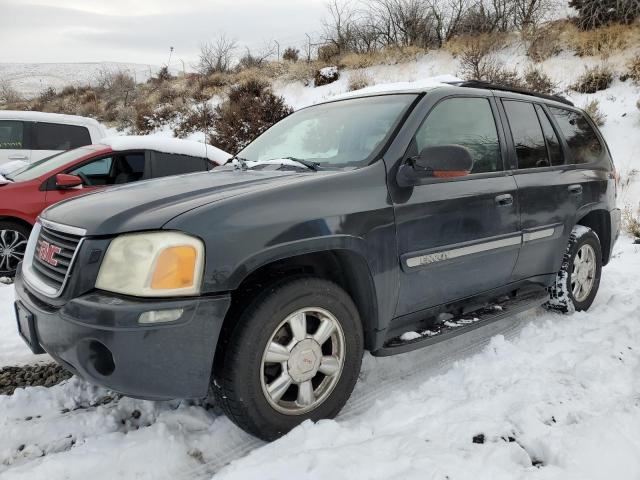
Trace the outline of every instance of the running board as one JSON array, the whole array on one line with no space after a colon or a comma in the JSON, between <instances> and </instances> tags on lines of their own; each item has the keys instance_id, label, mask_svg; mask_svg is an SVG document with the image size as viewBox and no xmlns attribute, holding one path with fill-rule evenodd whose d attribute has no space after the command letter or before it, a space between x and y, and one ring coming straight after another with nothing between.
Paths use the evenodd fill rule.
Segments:
<instances>
[{"instance_id":1,"label":"running board","mask_svg":"<svg viewBox=\"0 0 640 480\"><path fill-rule=\"evenodd\" d=\"M381 349L371 353L376 356L388 356L407 352L445 341L492 323L539 306L548 301L550 295L545 291L528 294L502 302L494 304L464 315L460 317L445 321L441 325L416 333L419 337L406 340L401 339L401 336L392 338L386 341Z\"/></svg>"}]
</instances>

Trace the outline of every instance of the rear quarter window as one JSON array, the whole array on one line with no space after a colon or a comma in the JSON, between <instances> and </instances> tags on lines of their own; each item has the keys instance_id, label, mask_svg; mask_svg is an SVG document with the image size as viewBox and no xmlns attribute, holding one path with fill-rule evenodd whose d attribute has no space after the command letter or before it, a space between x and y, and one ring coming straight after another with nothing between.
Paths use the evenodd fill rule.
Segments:
<instances>
[{"instance_id":1,"label":"rear quarter window","mask_svg":"<svg viewBox=\"0 0 640 480\"><path fill-rule=\"evenodd\" d=\"M87 128L80 126L38 122L35 128L35 150L68 150L91 144L91 138Z\"/></svg>"},{"instance_id":2,"label":"rear quarter window","mask_svg":"<svg viewBox=\"0 0 640 480\"><path fill-rule=\"evenodd\" d=\"M17 121L8 121L2 120L0 123L0 149L24 149L24 126L23 122Z\"/></svg>"},{"instance_id":3,"label":"rear quarter window","mask_svg":"<svg viewBox=\"0 0 640 480\"><path fill-rule=\"evenodd\" d=\"M583 164L594 163L600 160L604 153L604 149L598 137L593 128L584 115L581 113L557 107L548 107L556 121L569 147L572 157L568 163L577 164Z\"/></svg>"},{"instance_id":4,"label":"rear quarter window","mask_svg":"<svg viewBox=\"0 0 640 480\"><path fill-rule=\"evenodd\" d=\"M203 171L207 170L207 161L203 158L184 155L156 152L154 152L153 171L153 177L161 177L186 173Z\"/></svg>"}]
</instances>

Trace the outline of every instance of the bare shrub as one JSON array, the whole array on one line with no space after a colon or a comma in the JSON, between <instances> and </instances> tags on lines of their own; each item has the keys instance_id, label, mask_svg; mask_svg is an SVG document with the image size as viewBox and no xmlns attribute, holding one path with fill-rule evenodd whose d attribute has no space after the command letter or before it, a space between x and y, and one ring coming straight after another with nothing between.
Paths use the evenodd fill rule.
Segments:
<instances>
[{"instance_id":1,"label":"bare shrub","mask_svg":"<svg viewBox=\"0 0 640 480\"><path fill-rule=\"evenodd\" d=\"M600 109L599 101L596 98L586 103L582 108L590 117L597 126L600 127L604 126L606 120L606 116Z\"/></svg>"},{"instance_id":2,"label":"bare shrub","mask_svg":"<svg viewBox=\"0 0 640 480\"><path fill-rule=\"evenodd\" d=\"M513 14L514 26L518 29L525 32L535 30L540 24L544 20L554 11L555 7L561 4L556 0L512 0L513 6Z\"/></svg>"},{"instance_id":3,"label":"bare shrub","mask_svg":"<svg viewBox=\"0 0 640 480\"><path fill-rule=\"evenodd\" d=\"M609 68L603 65L587 69L583 75L579 77L575 83L570 87L574 90L581 93L594 93L601 90L607 89L613 81L613 74Z\"/></svg>"},{"instance_id":4,"label":"bare shrub","mask_svg":"<svg viewBox=\"0 0 640 480\"><path fill-rule=\"evenodd\" d=\"M8 81L2 80L4 81L0 81L0 102L6 105L20 102L23 100L22 97L16 89L12 87Z\"/></svg>"},{"instance_id":5,"label":"bare shrub","mask_svg":"<svg viewBox=\"0 0 640 480\"><path fill-rule=\"evenodd\" d=\"M213 116L213 125L214 133L211 138L212 143L229 152L236 153L272 125L291 113L292 109L286 105L283 98L273 94L268 83L260 81L249 81L242 84L232 87L227 100L215 108Z\"/></svg>"},{"instance_id":6,"label":"bare shrub","mask_svg":"<svg viewBox=\"0 0 640 480\"><path fill-rule=\"evenodd\" d=\"M365 73L361 72L354 72L349 76L348 90L353 91L362 89L370 85L370 78Z\"/></svg>"},{"instance_id":7,"label":"bare shrub","mask_svg":"<svg viewBox=\"0 0 640 480\"><path fill-rule=\"evenodd\" d=\"M528 34L527 55L535 62L541 62L560 53L562 49L561 44L561 35L563 23L557 22L553 22L549 24L533 30Z\"/></svg>"},{"instance_id":8,"label":"bare shrub","mask_svg":"<svg viewBox=\"0 0 640 480\"><path fill-rule=\"evenodd\" d=\"M240 70L254 68L262 68L266 64L269 57L273 56L276 50L272 47L267 46L263 48L263 49L256 53L252 53L252 51L248 48L246 48L245 54L241 57L239 61L237 66L237 70Z\"/></svg>"},{"instance_id":9,"label":"bare shrub","mask_svg":"<svg viewBox=\"0 0 640 480\"><path fill-rule=\"evenodd\" d=\"M214 112L210 105L206 102L201 102L185 114L173 131L177 138L184 138L191 134L198 132L204 132L207 138L208 138L211 132L213 125Z\"/></svg>"},{"instance_id":10,"label":"bare shrub","mask_svg":"<svg viewBox=\"0 0 640 480\"><path fill-rule=\"evenodd\" d=\"M233 58L233 53L236 48L236 41L228 38L223 33L215 41L202 43L200 47L199 60L197 66L198 71L202 74L207 75L214 73L224 73L230 71Z\"/></svg>"},{"instance_id":11,"label":"bare shrub","mask_svg":"<svg viewBox=\"0 0 640 480\"><path fill-rule=\"evenodd\" d=\"M38 95L38 99L41 103L46 104L52 101L56 98L56 90L52 87L47 87Z\"/></svg>"},{"instance_id":12,"label":"bare shrub","mask_svg":"<svg viewBox=\"0 0 640 480\"><path fill-rule=\"evenodd\" d=\"M295 63L299 60L299 53L300 53L299 49L292 47L288 47L283 51L282 58L283 60Z\"/></svg>"},{"instance_id":13,"label":"bare shrub","mask_svg":"<svg viewBox=\"0 0 640 480\"><path fill-rule=\"evenodd\" d=\"M640 3L636 0L570 0L569 5L578 11L577 25L582 29L591 29L606 25L613 23L631 24L636 18L640 17Z\"/></svg>"},{"instance_id":14,"label":"bare shrub","mask_svg":"<svg viewBox=\"0 0 640 480\"><path fill-rule=\"evenodd\" d=\"M547 94L553 94L558 90L558 85L548 75L538 68L531 68L525 72L524 83L528 89L537 92Z\"/></svg>"},{"instance_id":15,"label":"bare shrub","mask_svg":"<svg viewBox=\"0 0 640 480\"><path fill-rule=\"evenodd\" d=\"M494 54L500 44L495 36L491 35L481 35L468 38L465 45L462 49L460 56L460 75L467 80L479 80L510 87L519 87L523 86L523 81L518 74L517 70L505 67L502 63L497 60Z\"/></svg>"}]
</instances>

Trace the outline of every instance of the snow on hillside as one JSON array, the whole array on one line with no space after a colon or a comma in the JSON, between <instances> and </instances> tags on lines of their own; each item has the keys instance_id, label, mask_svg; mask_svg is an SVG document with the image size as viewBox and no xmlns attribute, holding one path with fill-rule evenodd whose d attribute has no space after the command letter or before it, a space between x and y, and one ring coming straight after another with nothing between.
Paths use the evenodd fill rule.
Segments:
<instances>
[{"instance_id":1,"label":"snow on hillside","mask_svg":"<svg viewBox=\"0 0 640 480\"><path fill-rule=\"evenodd\" d=\"M93 86L102 72L125 71L135 78L137 82L145 82L151 74L155 74L159 68L158 66L132 63L110 62L97 62L93 63L0 63L0 82L5 81L27 99L36 96L44 90L49 87L59 90L69 85L79 86L88 84Z\"/></svg>"},{"instance_id":2,"label":"snow on hillside","mask_svg":"<svg viewBox=\"0 0 640 480\"><path fill-rule=\"evenodd\" d=\"M7 479L195 478L254 479L298 478L367 479L595 479L638 480L640 474L640 247L625 235L617 243L612 261L604 270L599 293L590 312L562 316L539 309L495 323L468 336L400 356L380 358L365 356L362 372L352 398L337 419L303 424L278 441L266 445L242 432L214 408L207 409L191 402L150 402L118 397L75 378L51 388L36 387L17 390L12 396L0 396L0 478ZM619 168L630 185L620 193L620 204L640 205L640 182L632 171L640 168L640 112L635 106L640 88L617 80L611 88L593 95L569 95L578 106L595 97L607 118L603 131ZM408 64L371 67L362 71L375 84L420 81L435 75L458 74L457 61L446 52L435 52ZM0 365L16 365L37 360L17 336L12 305L13 287L0 284ZM346 92L350 73L342 70L340 81L316 89L299 83L276 83L275 90L296 109ZM597 59L581 59L565 53L546 61L543 68L565 87ZM515 47L501 54L504 61L524 71L528 63ZM616 66L624 64L627 54L609 60Z\"/></svg>"}]
</instances>

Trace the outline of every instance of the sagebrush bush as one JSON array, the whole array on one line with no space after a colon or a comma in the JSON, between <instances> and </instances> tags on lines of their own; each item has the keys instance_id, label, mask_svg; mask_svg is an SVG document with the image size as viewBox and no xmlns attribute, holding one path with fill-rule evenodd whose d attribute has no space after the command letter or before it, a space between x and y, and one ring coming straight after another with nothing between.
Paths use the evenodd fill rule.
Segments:
<instances>
[{"instance_id":1,"label":"sagebrush bush","mask_svg":"<svg viewBox=\"0 0 640 480\"><path fill-rule=\"evenodd\" d=\"M299 49L292 47L287 47L284 51L282 55L282 59L285 61L293 62L294 63L298 61L299 59Z\"/></svg>"},{"instance_id":2,"label":"sagebrush bush","mask_svg":"<svg viewBox=\"0 0 640 480\"><path fill-rule=\"evenodd\" d=\"M626 76L634 81L638 85L640 85L640 55L637 55L628 62L627 67Z\"/></svg>"},{"instance_id":3,"label":"sagebrush bush","mask_svg":"<svg viewBox=\"0 0 640 480\"><path fill-rule=\"evenodd\" d=\"M624 230L629 234L636 238L640 238L640 216L638 216L638 212L634 212L628 204L623 210L622 214L623 226Z\"/></svg>"},{"instance_id":4,"label":"sagebrush bush","mask_svg":"<svg viewBox=\"0 0 640 480\"><path fill-rule=\"evenodd\" d=\"M613 83L613 74L609 67L605 66L597 66L586 70L584 74L580 76L577 80L570 88L580 93L594 93L598 91L607 89Z\"/></svg>"},{"instance_id":5,"label":"sagebrush bush","mask_svg":"<svg viewBox=\"0 0 640 480\"><path fill-rule=\"evenodd\" d=\"M576 21L577 25L583 29L591 29L613 23L623 23L628 24L632 23L635 19L640 17L640 3L636 0L569 0L569 6L577 10L578 14Z\"/></svg>"},{"instance_id":6,"label":"sagebrush bush","mask_svg":"<svg viewBox=\"0 0 640 480\"><path fill-rule=\"evenodd\" d=\"M288 115L293 111L285 102L283 98L275 95L271 90L270 85L266 82L258 80L251 80L232 87L229 93L228 99L214 109L212 123L214 133L211 137L211 142L220 148L231 153L236 153L272 125Z\"/></svg>"},{"instance_id":7,"label":"sagebrush bush","mask_svg":"<svg viewBox=\"0 0 640 480\"><path fill-rule=\"evenodd\" d=\"M525 85L528 89L537 92L547 94L553 94L558 90L558 85L548 75L538 68L531 68L525 73L524 80Z\"/></svg>"},{"instance_id":8,"label":"sagebrush bush","mask_svg":"<svg viewBox=\"0 0 640 480\"><path fill-rule=\"evenodd\" d=\"M180 138L184 138L193 133L198 132L204 132L208 139L213 123L214 112L208 102L203 102L196 105L182 116L179 122L173 131L176 137Z\"/></svg>"},{"instance_id":9,"label":"sagebrush bush","mask_svg":"<svg viewBox=\"0 0 640 480\"><path fill-rule=\"evenodd\" d=\"M606 116L600 109L600 105L598 99L593 99L587 103L582 107L584 111L588 114L597 126L600 127L604 126L606 120Z\"/></svg>"}]
</instances>

